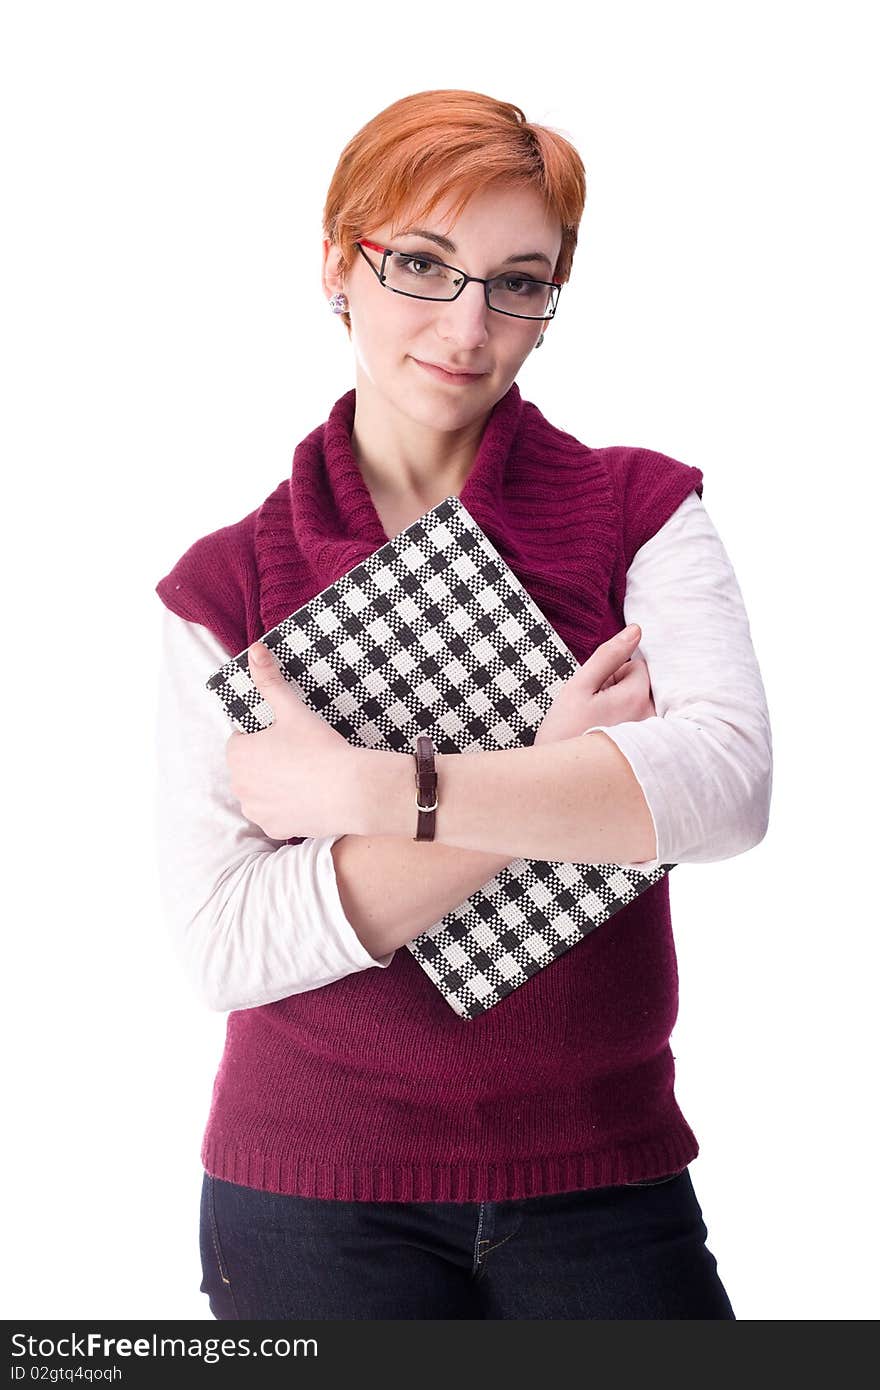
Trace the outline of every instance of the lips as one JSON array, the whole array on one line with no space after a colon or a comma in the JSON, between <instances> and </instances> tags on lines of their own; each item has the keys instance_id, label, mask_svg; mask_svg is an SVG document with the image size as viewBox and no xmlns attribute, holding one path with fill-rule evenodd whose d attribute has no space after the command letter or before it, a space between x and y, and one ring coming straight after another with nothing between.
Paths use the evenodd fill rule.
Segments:
<instances>
[{"instance_id":1,"label":"lips","mask_svg":"<svg viewBox=\"0 0 880 1390\"><path fill-rule=\"evenodd\" d=\"M465 384L480 380L485 373L468 373L455 371L435 364L426 362L413 358L415 362L437 379L442 380L455 384Z\"/></svg>"},{"instance_id":2,"label":"lips","mask_svg":"<svg viewBox=\"0 0 880 1390\"><path fill-rule=\"evenodd\" d=\"M434 366L445 371L452 375L480 375L483 373L469 372L463 369L458 369L444 366L446 365L429 362L427 362L423 365Z\"/></svg>"}]
</instances>

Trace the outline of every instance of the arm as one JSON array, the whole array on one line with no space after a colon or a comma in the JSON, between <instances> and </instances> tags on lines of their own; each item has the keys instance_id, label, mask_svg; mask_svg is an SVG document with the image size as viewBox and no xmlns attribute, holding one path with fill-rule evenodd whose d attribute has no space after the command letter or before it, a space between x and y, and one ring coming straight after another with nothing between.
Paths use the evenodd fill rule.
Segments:
<instances>
[{"instance_id":1,"label":"arm","mask_svg":"<svg viewBox=\"0 0 880 1390\"><path fill-rule=\"evenodd\" d=\"M456 755L436 755L439 801L435 840L446 845L506 856L559 861L605 863L647 859L656 852L651 813L627 759L604 733L591 733L588 738L575 738L544 745ZM384 832L403 837L414 832L415 811L412 756L372 749L354 749L358 759L352 763L354 798L349 818L362 836Z\"/></svg>"},{"instance_id":2,"label":"arm","mask_svg":"<svg viewBox=\"0 0 880 1390\"><path fill-rule=\"evenodd\" d=\"M410 837L383 835L364 836L348 834L337 838L331 850L342 909L365 949L375 955L394 950L435 925L451 910L464 902L508 864L514 856L464 850L434 841L415 841Z\"/></svg>"},{"instance_id":3,"label":"arm","mask_svg":"<svg viewBox=\"0 0 880 1390\"><path fill-rule=\"evenodd\" d=\"M224 748L232 726L218 703L204 688L204 681L230 655L210 630L163 609L158 703L155 820L160 889L172 943L198 995L209 1008L223 1010L253 1007L324 985L359 970L390 965L395 948L431 926L495 875L509 858L450 850L437 844L385 837L330 836L292 845L269 838L242 814L240 804L230 791Z\"/></svg>"},{"instance_id":4,"label":"arm","mask_svg":"<svg viewBox=\"0 0 880 1390\"><path fill-rule=\"evenodd\" d=\"M399 947L440 921L443 916L471 896L515 857L514 853L472 850L438 840L420 843L412 839L416 814L413 802L412 759L408 757L409 795L412 825L409 835L367 835L349 834L339 837L331 847L337 884L344 913L365 948L374 955ZM384 806L384 791L373 789L378 809ZM556 810L550 809L550 833L556 834ZM612 756L628 769L624 756L615 750ZM654 846L653 822L649 823L652 850ZM643 794L638 792L640 808L645 805ZM466 763L474 754L454 760ZM448 796L461 795L460 790L447 791ZM634 780L631 774L624 779L629 786ZM629 805L624 798L617 805Z\"/></svg>"},{"instance_id":5,"label":"arm","mask_svg":"<svg viewBox=\"0 0 880 1390\"><path fill-rule=\"evenodd\" d=\"M657 718L592 727L586 732L603 731L629 760L651 806L657 829L657 859L643 866L646 872L662 863L708 863L736 856L758 845L768 830L773 774L772 736L766 696L740 588L730 558L699 496L693 491L660 529L636 552L627 574L626 618L643 626L639 652L648 664Z\"/></svg>"},{"instance_id":6,"label":"arm","mask_svg":"<svg viewBox=\"0 0 880 1390\"><path fill-rule=\"evenodd\" d=\"M650 869L661 863L706 862L738 854L758 843L766 832L772 779L772 750L766 700L741 595L730 561L699 497L693 492L659 531L637 551L628 573L625 618L642 626L642 651L649 664L657 717L587 730L588 737L540 747L437 758L439 800L436 836L441 843L523 857L632 864ZM411 836L414 815L411 758L372 750L356 750L361 760L357 805L350 810L366 835L379 827Z\"/></svg>"},{"instance_id":7,"label":"arm","mask_svg":"<svg viewBox=\"0 0 880 1390\"><path fill-rule=\"evenodd\" d=\"M308 840L296 846L272 840L244 816L230 789L224 750L232 725L215 698L203 686L208 677L230 654L209 630L163 608L157 718L155 823L160 892L173 945L197 993L210 1009L224 1010L252 1007L324 985L360 969L390 965L392 954L376 960L367 952L343 913L337 890L331 851L335 836Z\"/></svg>"}]
</instances>

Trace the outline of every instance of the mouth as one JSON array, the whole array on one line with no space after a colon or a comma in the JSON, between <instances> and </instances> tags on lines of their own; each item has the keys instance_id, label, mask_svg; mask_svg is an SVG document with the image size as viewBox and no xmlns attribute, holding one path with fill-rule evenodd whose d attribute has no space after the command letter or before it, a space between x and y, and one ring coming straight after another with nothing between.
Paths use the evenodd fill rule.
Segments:
<instances>
[{"instance_id":1,"label":"mouth","mask_svg":"<svg viewBox=\"0 0 880 1390\"><path fill-rule=\"evenodd\" d=\"M429 363L413 358L412 360L424 370L439 380L445 381L450 384L463 385L479 381L488 373L473 373L451 372L435 364Z\"/></svg>"}]
</instances>

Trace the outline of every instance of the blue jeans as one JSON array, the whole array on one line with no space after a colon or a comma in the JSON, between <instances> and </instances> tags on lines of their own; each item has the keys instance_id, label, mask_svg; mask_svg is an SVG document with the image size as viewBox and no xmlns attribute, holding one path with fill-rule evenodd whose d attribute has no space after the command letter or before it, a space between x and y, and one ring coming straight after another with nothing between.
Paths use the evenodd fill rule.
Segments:
<instances>
[{"instance_id":1,"label":"blue jeans","mask_svg":"<svg viewBox=\"0 0 880 1390\"><path fill-rule=\"evenodd\" d=\"M736 1319L706 1242L707 1231L687 1167L675 1175L640 1183L496 1202L381 1202L332 1200L264 1192L204 1175L200 1210L201 1286L215 1318L248 1320L383 1319Z\"/></svg>"}]
</instances>

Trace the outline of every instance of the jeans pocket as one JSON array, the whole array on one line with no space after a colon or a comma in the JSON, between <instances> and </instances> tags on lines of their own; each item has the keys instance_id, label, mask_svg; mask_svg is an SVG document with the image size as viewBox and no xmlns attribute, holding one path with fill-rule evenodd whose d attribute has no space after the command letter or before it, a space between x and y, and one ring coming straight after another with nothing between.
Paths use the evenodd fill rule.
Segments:
<instances>
[{"instance_id":1,"label":"jeans pocket","mask_svg":"<svg viewBox=\"0 0 880 1390\"><path fill-rule=\"evenodd\" d=\"M210 1174L204 1173L200 1220L200 1249L203 1278L199 1291L208 1294L210 1307L215 1319L238 1319L239 1315L226 1262L223 1255L219 1234L215 1208L214 1178Z\"/></svg>"}]
</instances>

